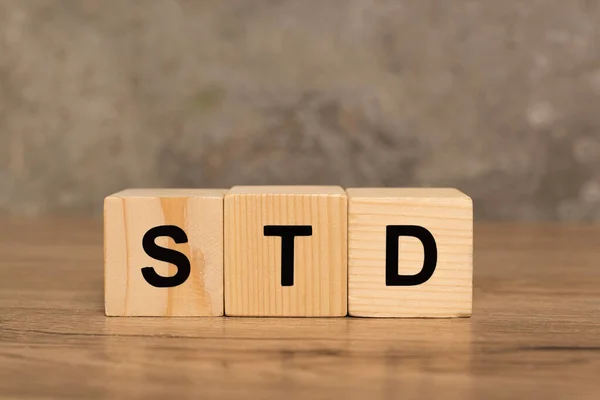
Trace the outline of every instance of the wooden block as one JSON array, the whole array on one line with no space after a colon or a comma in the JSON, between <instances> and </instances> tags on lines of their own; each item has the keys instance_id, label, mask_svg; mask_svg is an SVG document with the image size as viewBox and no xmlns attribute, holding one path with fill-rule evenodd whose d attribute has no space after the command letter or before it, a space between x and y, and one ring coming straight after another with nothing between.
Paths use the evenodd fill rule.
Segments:
<instances>
[{"instance_id":1,"label":"wooden block","mask_svg":"<svg viewBox=\"0 0 600 400\"><path fill-rule=\"evenodd\" d=\"M347 195L341 187L266 186L262 187L233 187L225 198L225 314L229 316L305 316L314 317L345 316L347 312Z\"/></svg>"},{"instance_id":2,"label":"wooden block","mask_svg":"<svg viewBox=\"0 0 600 400\"><path fill-rule=\"evenodd\" d=\"M223 316L223 301L223 200L226 189L130 189L115 194L105 198L104 209L105 310L107 316Z\"/></svg>"},{"instance_id":3,"label":"wooden block","mask_svg":"<svg viewBox=\"0 0 600 400\"><path fill-rule=\"evenodd\" d=\"M397 189L389 188L373 189L347 189L349 205L349 312L350 316L373 317L463 317L472 315L472 277L473 221L472 200L456 189Z\"/></svg>"}]
</instances>

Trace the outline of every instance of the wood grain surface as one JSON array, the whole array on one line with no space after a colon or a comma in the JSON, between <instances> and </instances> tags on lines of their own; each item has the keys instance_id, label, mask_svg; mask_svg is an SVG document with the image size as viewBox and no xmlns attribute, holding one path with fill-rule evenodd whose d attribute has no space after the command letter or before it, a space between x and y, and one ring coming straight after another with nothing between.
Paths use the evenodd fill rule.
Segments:
<instances>
[{"instance_id":1,"label":"wood grain surface","mask_svg":"<svg viewBox=\"0 0 600 400\"><path fill-rule=\"evenodd\" d=\"M474 302L473 318L432 320L339 318L334 319L180 318L107 318L103 309L102 222L82 219L28 220L1 219L0 224L0 398L35 399L66 398L210 399L214 398L359 399L425 398L464 399L598 399L600 384L600 227L569 227L546 225L475 224Z\"/></svg>"}]
</instances>

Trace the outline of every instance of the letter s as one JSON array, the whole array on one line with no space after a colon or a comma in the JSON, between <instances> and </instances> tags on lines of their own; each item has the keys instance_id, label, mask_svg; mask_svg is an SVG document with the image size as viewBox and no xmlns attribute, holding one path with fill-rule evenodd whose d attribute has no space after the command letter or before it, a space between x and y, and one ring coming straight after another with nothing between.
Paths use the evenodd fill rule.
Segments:
<instances>
[{"instance_id":1,"label":"letter s","mask_svg":"<svg viewBox=\"0 0 600 400\"><path fill-rule=\"evenodd\" d=\"M145 267L141 269L142 274L145 280L152 286L164 288L177 286L183 284L188 278L190 274L191 268L189 260L183 253L170 249L158 246L155 242L156 238L163 236L171 237L177 243L187 243L188 239L186 234L181 228L171 225L164 225L155 227L147 231L143 238L142 243L144 251L151 257L157 260L167 262L176 265L178 269L176 274L171 277L164 277L157 274L153 267Z\"/></svg>"}]
</instances>

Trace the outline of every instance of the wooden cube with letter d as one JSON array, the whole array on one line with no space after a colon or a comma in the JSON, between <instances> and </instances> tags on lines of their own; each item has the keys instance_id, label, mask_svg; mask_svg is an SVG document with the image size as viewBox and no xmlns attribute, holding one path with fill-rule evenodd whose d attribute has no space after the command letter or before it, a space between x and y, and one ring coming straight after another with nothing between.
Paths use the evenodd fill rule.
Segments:
<instances>
[{"instance_id":1,"label":"wooden cube with letter d","mask_svg":"<svg viewBox=\"0 0 600 400\"><path fill-rule=\"evenodd\" d=\"M106 197L104 205L105 313L110 316L223 316L223 301L223 200L226 190L216 189L130 189Z\"/></svg>"},{"instance_id":2,"label":"wooden cube with letter d","mask_svg":"<svg viewBox=\"0 0 600 400\"><path fill-rule=\"evenodd\" d=\"M225 197L225 314L229 316L301 316L314 317L345 316L347 312L347 195L341 187L315 186L283 186L243 187L233 187Z\"/></svg>"},{"instance_id":3,"label":"wooden cube with letter d","mask_svg":"<svg viewBox=\"0 0 600 400\"><path fill-rule=\"evenodd\" d=\"M462 317L471 315L472 303L473 217L472 200L458 190L429 188L417 189L403 189L385 188L373 189L347 189L349 206L349 259L348 306L350 316L375 317Z\"/></svg>"}]
</instances>

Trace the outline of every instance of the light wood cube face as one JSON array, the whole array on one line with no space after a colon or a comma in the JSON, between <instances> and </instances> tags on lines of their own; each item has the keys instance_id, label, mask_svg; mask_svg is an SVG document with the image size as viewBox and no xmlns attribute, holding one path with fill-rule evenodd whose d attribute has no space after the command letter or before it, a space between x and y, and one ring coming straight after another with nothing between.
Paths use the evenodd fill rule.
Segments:
<instances>
[{"instance_id":1,"label":"light wood cube face","mask_svg":"<svg viewBox=\"0 0 600 400\"><path fill-rule=\"evenodd\" d=\"M105 244L105 311L108 316L222 316L224 311L223 296L223 201L226 190L216 189L131 189L107 197L104 204Z\"/></svg>"},{"instance_id":2,"label":"light wood cube face","mask_svg":"<svg viewBox=\"0 0 600 400\"><path fill-rule=\"evenodd\" d=\"M229 316L295 316L322 317L345 316L347 312L347 195L341 187L282 187L273 187L234 187L225 197L225 313ZM293 265L293 272L289 267Z\"/></svg>"},{"instance_id":3,"label":"light wood cube face","mask_svg":"<svg viewBox=\"0 0 600 400\"><path fill-rule=\"evenodd\" d=\"M350 316L371 317L455 317L470 316L472 309L473 212L472 202L469 197L455 189L374 189L347 189L349 205L349 259L348 306ZM386 277L386 267L389 271Z\"/></svg>"}]
</instances>

